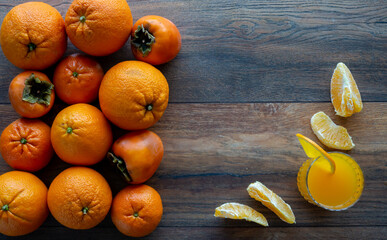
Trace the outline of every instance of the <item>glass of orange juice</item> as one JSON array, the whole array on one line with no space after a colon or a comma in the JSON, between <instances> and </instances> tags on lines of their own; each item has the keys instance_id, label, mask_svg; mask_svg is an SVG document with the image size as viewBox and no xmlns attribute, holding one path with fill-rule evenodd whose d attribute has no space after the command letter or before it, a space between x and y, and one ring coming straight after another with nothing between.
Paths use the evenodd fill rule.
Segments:
<instances>
[{"instance_id":1,"label":"glass of orange juice","mask_svg":"<svg viewBox=\"0 0 387 240\"><path fill-rule=\"evenodd\" d=\"M297 134L301 144L303 147L306 154L309 158L301 167L298 173L297 182L299 190L302 196L309 202L325 209L333 211L339 211L347 209L355 204L360 197L364 186L364 180L362 172L359 166L351 156L340 152L332 152L328 153L311 140L299 134Z\"/></svg>"}]
</instances>

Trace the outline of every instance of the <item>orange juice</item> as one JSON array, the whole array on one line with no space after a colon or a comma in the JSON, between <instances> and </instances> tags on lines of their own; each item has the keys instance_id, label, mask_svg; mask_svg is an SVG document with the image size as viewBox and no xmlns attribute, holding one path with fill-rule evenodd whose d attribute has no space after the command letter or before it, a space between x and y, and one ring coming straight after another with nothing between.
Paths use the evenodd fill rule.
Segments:
<instances>
[{"instance_id":1,"label":"orange juice","mask_svg":"<svg viewBox=\"0 0 387 240\"><path fill-rule=\"evenodd\" d=\"M301 193L305 199L314 204L329 210L337 211L347 209L356 203L360 196L363 189L364 183L363 175L360 168L353 158L346 154L337 152L328 153L333 160L336 166L335 170L332 174L331 166L328 160L320 156L316 159L310 159L306 161L300 169L298 175L298 186Z\"/></svg>"}]
</instances>

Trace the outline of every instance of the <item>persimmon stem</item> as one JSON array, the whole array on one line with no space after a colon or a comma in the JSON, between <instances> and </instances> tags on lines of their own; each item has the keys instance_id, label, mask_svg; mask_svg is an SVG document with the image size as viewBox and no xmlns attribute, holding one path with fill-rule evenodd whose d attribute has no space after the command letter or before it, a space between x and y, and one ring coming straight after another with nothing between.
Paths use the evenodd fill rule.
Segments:
<instances>
[{"instance_id":1,"label":"persimmon stem","mask_svg":"<svg viewBox=\"0 0 387 240\"><path fill-rule=\"evenodd\" d=\"M154 36L153 36L142 24L138 26L134 33L134 36L131 42L133 46L137 48L142 54L144 57L148 55L151 51L152 49L152 45L156 40Z\"/></svg>"}]
</instances>

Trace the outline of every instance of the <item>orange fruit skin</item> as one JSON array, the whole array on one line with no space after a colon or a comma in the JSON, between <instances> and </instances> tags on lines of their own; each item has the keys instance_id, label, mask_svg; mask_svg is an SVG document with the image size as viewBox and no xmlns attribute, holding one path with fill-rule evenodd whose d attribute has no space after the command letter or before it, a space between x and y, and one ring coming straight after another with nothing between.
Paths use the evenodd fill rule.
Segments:
<instances>
[{"instance_id":1,"label":"orange fruit skin","mask_svg":"<svg viewBox=\"0 0 387 240\"><path fill-rule=\"evenodd\" d=\"M131 11L129 6L125 0L116 0L112 1L100 0L74 0L67 11L65 18L66 31L72 43L82 51L90 55L97 56L103 56L108 55L120 49L129 38L133 22ZM84 22L81 21L83 16L85 17Z\"/></svg>"},{"instance_id":2,"label":"orange fruit skin","mask_svg":"<svg viewBox=\"0 0 387 240\"><path fill-rule=\"evenodd\" d=\"M37 119L23 119L23 118L15 121L6 127L3 131L0 138L0 151L3 158L12 168L27 171L38 171L47 165L53 156L53 151L50 138L50 127L43 122ZM24 144L20 141L23 139L27 140Z\"/></svg>"},{"instance_id":3,"label":"orange fruit skin","mask_svg":"<svg viewBox=\"0 0 387 240\"><path fill-rule=\"evenodd\" d=\"M111 128L108 122L100 111L95 107L88 104L80 103L69 106L58 113L52 125L51 132L51 141L56 154L65 162L76 165L89 165L96 164L104 158L111 145L113 140ZM69 128L71 131L67 132Z\"/></svg>"},{"instance_id":4,"label":"orange fruit skin","mask_svg":"<svg viewBox=\"0 0 387 240\"><path fill-rule=\"evenodd\" d=\"M63 101L68 104L83 103L89 103L93 101L97 98L100 84L104 74L103 70L100 64L91 58L80 54L72 54L61 61L57 66L54 73L53 80L57 96Z\"/></svg>"},{"instance_id":5,"label":"orange fruit skin","mask_svg":"<svg viewBox=\"0 0 387 240\"><path fill-rule=\"evenodd\" d=\"M2 24L0 32L0 43L4 54L11 63L20 68L27 69L41 70L49 67L59 60L63 55L67 47L67 39L64 21L60 13L54 8L46 3L38 2L28 2L19 5L11 9L5 17ZM30 51L27 44L33 43L36 47L34 50Z\"/></svg>"},{"instance_id":6,"label":"orange fruit skin","mask_svg":"<svg viewBox=\"0 0 387 240\"><path fill-rule=\"evenodd\" d=\"M164 150L162 142L159 136L153 132L148 130L142 130L140 131L136 131L126 134L115 141L112 147L112 150L116 157L118 157L124 160L129 174L132 180L130 183L133 184L137 184L142 183L146 181L151 178L156 171L160 164L163 156Z\"/></svg>"},{"instance_id":7,"label":"orange fruit skin","mask_svg":"<svg viewBox=\"0 0 387 240\"><path fill-rule=\"evenodd\" d=\"M105 217L108 213L112 202L112 192L107 182L103 176L94 170L86 167L72 167L63 171L54 179L49 188L47 196L47 201L50 212L58 222L67 227L73 229L89 229L99 224ZM81 211L87 207L88 208L85 214Z\"/></svg>"},{"instance_id":8,"label":"orange fruit skin","mask_svg":"<svg viewBox=\"0 0 387 240\"><path fill-rule=\"evenodd\" d=\"M11 171L0 176L0 233L9 236L21 236L33 232L41 226L47 217L49 212L47 205L47 188L42 181L31 173L19 171ZM2 210L3 205L8 205L8 210L6 211Z\"/></svg>"},{"instance_id":9,"label":"orange fruit skin","mask_svg":"<svg viewBox=\"0 0 387 240\"><path fill-rule=\"evenodd\" d=\"M134 186L129 186L121 190L115 197L112 204L111 217L114 224L119 231L125 235L132 237L142 237L150 234L155 230L161 220L163 212L163 208L161 198L158 192L150 186L144 185L132 185ZM133 216L138 213L137 217Z\"/></svg>"},{"instance_id":10,"label":"orange fruit skin","mask_svg":"<svg viewBox=\"0 0 387 240\"><path fill-rule=\"evenodd\" d=\"M142 52L136 47L132 44L131 46L133 54L137 60L143 61L149 63L153 65L157 65L165 63L170 61L176 57L179 52L181 48L181 36L179 31L175 24L168 19L160 16L150 15L141 18L136 22L132 28L131 36L133 40L135 36L135 32L139 26L143 25L144 28L155 37L155 41L151 47L151 51L148 55L144 56Z\"/></svg>"},{"instance_id":11,"label":"orange fruit skin","mask_svg":"<svg viewBox=\"0 0 387 240\"><path fill-rule=\"evenodd\" d=\"M30 118L37 118L42 116L49 112L53 106L55 98L55 91L52 89L50 103L47 107L45 104L35 103L30 103L26 101L22 100L23 95L23 91L25 87L25 80L30 77L32 73L38 78L43 81L51 83L48 77L43 73L35 71L26 71L19 74L12 80L10 84L8 93L11 104L16 112L23 117Z\"/></svg>"},{"instance_id":12,"label":"orange fruit skin","mask_svg":"<svg viewBox=\"0 0 387 240\"><path fill-rule=\"evenodd\" d=\"M99 94L100 107L105 116L114 124L122 129L131 130L137 130L149 128L153 125L160 119L168 105L169 93L169 87L167 81L162 73L150 64L139 61L125 61L113 66L105 75L101 83ZM152 106L151 110L146 109L150 106Z\"/></svg>"}]
</instances>

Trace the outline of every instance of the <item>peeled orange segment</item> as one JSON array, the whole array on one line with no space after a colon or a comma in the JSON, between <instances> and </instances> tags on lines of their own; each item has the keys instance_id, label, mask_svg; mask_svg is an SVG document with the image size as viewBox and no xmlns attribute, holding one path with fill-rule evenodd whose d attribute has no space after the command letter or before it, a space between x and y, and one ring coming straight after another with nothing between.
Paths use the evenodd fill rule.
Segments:
<instances>
[{"instance_id":1,"label":"peeled orange segment","mask_svg":"<svg viewBox=\"0 0 387 240\"><path fill-rule=\"evenodd\" d=\"M295 219L294 213L292 211L291 207L280 197L274 193L264 185L258 181L254 183L251 183L247 189L248 192L251 197L260 202L271 210L282 220L288 223L292 224L296 222Z\"/></svg>"},{"instance_id":2,"label":"peeled orange segment","mask_svg":"<svg viewBox=\"0 0 387 240\"><path fill-rule=\"evenodd\" d=\"M236 203L226 203L216 208L214 216L217 217L227 218L232 219L242 219L253 222L257 223L263 226L268 226L268 223L266 219L263 215L252 208L248 206L242 204Z\"/></svg>"},{"instance_id":3,"label":"peeled orange segment","mask_svg":"<svg viewBox=\"0 0 387 240\"><path fill-rule=\"evenodd\" d=\"M299 141L302 146L305 153L309 158L314 159L321 157L328 161L330 163L331 167L331 172L334 173L335 171L335 163L331 156L312 140L300 134L296 134L297 137Z\"/></svg>"},{"instance_id":4,"label":"peeled orange segment","mask_svg":"<svg viewBox=\"0 0 387 240\"><path fill-rule=\"evenodd\" d=\"M343 117L348 117L357 112L361 111L363 107L361 96L355 81L349 69L345 64L340 62L337 65L332 76L331 83L331 100L335 110L336 114Z\"/></svg>"},{"instance_id":5,"label":"peeled orange segment","mask_svg":"<svg viewBox=\"0 0 387 240\"><path fill-rule=\"evenodd\" d=\"M355 145L352 140L351 136L348 133L347 129L341 126L336 125L324 112L318 112L312 116L311 121L311 126L314 133L323 144L328 147L336 149L344 150L348 150L352 149Z\"/></svg>"}]
</instances>

